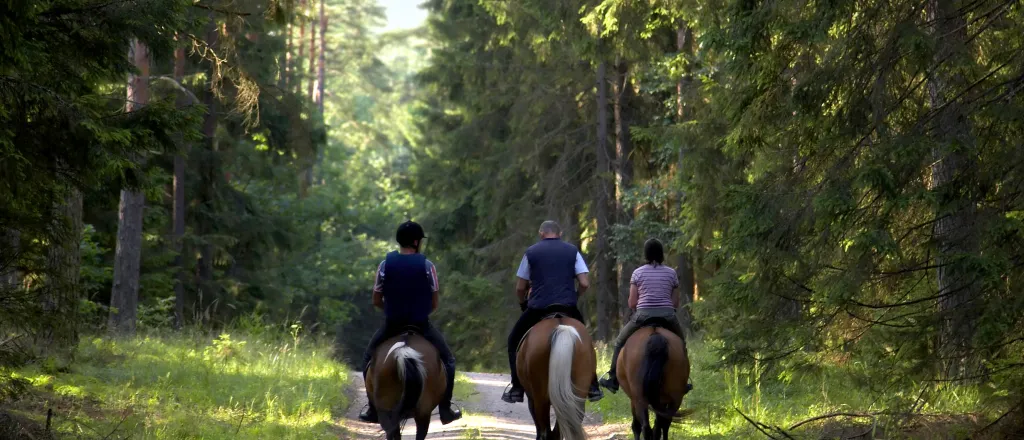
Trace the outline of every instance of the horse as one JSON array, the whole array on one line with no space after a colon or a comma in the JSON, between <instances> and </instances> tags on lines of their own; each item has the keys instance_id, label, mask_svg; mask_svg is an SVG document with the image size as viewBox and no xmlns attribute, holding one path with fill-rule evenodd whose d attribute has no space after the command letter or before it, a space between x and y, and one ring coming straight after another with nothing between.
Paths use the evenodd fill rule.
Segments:
<instances>
[{"instance_id":1,"label":"horse","mask_svg":"<svg viewBox=\"0 0 1024 440\"><path fill-rule=\"evenodd\" d=\"M528 400L528 406L536 427L538 440L558 439L575 440L585 439L586 435L582 425L584 414L585 399L596 368L596 356L591 338L582 323L572 318L556 315L544 319L531 328L521 343L517 355L517 372ZM550 410L553 406L556 418L555 428L551 430L550 419Z\"/></svg>"},{"instance_id":2,"label":"horse","mask_svg":"<svg viewBox=\"0 0 1024 440\"><path fill-rule=\"evenodd\" d=\"M616 376L622 389L630 398L633 418L632 429L636 440L641 440L641 432L646 440L668 439L669 428L673 421L684 414L678 413L683 397L690 389L688 384L690 368L685 342L671 331L655 326L643 327L630 336L620 352ZM648 408L655 413L655 425L653 429L650 424Z\"/></svg>"},{"instance_id":3,"label":"horse","mask_svg":"<svg viewBox=\"0 0 1024 440\"><path fill-rule=\"evenodd\" d=\"M377 409L381 428L385 431L387 440L400 440L403 421L412 417L416 424L416 440L425 440L429 427L431 414L441 401L447 384L443 365L436 348L420 335L411 330L401 335L388 339L377 347L366 377L366 387L372 403Z\"/></svg>"}]
</instances>

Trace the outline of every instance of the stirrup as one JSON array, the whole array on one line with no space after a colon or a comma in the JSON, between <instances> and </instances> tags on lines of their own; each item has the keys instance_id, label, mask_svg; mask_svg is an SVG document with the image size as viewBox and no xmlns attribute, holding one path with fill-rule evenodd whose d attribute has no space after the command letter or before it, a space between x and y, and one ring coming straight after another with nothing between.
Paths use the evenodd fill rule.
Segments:
<instances>
[{"instance_id":1,"label":"stirrup","mask_svg":"<svg viewBox=\"0 0 1024 440\"><path fill-rule=\"evenodd\" d=\"M525 401L522 396L518 399L512 396L512 391L516 390L511 383L506 386L504 391L502 395L502 401L509 403L516 403ZM525 395L525 392L522 393Z\"/></svg>"},{"instance_id":2,"label":"stirrup","mask_svg":"<svg viewBox=\"0 0 1024 440\"><path fill-rule=\"evenodd\" d=\"M453 402L449 402L448 409L452 414L454 416L451 420L445 421L444 418L441 418L442 424L447 424L458 420L463 417L462 408L458 405ZM438 411L438 415L441 416L442 409L439 406Z\"/></svg>"}]
</instances>

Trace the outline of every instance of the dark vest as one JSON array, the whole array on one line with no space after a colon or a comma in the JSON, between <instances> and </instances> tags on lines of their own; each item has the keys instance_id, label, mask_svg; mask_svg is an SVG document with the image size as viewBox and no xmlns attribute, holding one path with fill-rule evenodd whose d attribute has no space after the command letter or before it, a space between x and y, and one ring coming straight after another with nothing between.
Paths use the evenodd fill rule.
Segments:
<instances>
[{"instance_id":1,"label":"dark vest","mask_svg":"<svg viewBox=\"0 0 1024 440\"><path fill-rule=\"evenodd\" d=\"M426 266L426 257L420 253L404 255L394 251L387 254L385 261L383 288L383 295L385 302L385 316L388 321L394 323L402 323L419 324L427 322L432 306L433 291Z\"/></svg>"},{"instance_id":2,"label":"dark vest","mask_svg":"<svg viewBox=\"0 0 1024 440\"><path fill-rule=\"evenodd\" d=\"M576 247L557 238L542 240L527 249L526 256L530 271L530 280L532 291L529 298L528 307L534 309L541 309L556 304L577 305L577 295L575 283L575 264L578 251Z\"/></svg>"}]
</instances>

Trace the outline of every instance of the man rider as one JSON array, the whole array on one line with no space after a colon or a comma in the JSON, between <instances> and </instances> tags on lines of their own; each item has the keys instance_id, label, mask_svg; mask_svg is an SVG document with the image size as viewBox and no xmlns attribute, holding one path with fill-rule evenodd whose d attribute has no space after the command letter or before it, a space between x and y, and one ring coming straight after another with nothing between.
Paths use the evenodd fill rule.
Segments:
<instances>
[{"instance_id":1,"label":"man rider","mask_svg":"<svg viewBox=\"0 0 1024 440\"><path fill-rule=\"evenodd\" d=\"M559 312L584 323L582 315L577 307L577 300L589 286L588 269L581 255L574 245L561 241L561 229L555 221L544 221L539 228L541 240L527 249L517 272L517 281L516 292L523 312L510 334L507 343L512 382L510 389L503 393L502 400L509 403L522 402L524 398L524 390L517 375L516 362L518 345L529 329L548 315ZM597 384L596 372L588 394L588 399L595 402L604 396Z\"/></svg>"},{"instance_id":2,"label":"man rider","mask_svg":"<svg viewBox=\"0 0 1024 440\"><path fill-rule=\"evenodd\" d=\"M422 227L415 222L409 221L400 225L395 235L401 250L388 253L385 260L378 265L373 294L373 305L384 311L385 317L382 327L374 334L364 354L362 364L364 381L373 353L381 342L400 334L410 327L416 327L425 339L436 347L444 365L447 378L447 387L439 408L440 421L445 425L462 417L461 411L451 408L455 377L455 358L440 332L428 320L429 314L438 307L439 290L435 266L418 251L424 235ZM361 421L378 424L378 413L372 403L368 403L367 408L358 416Z\"/></svg>"}]
</instances>

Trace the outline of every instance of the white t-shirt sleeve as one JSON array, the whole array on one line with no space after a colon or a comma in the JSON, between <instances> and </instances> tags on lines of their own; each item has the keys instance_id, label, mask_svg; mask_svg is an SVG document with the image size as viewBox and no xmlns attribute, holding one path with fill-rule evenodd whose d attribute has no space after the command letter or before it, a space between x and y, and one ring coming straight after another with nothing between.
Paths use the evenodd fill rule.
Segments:
<instances>
[{"instance_id":1,"label":"white t-shirt sleeve","mask_svg":"<svg viewBox=\"0 0 1024 440\"><path fill-rule=\"evenodd\" d=\"M575 274L578 275L582 273L588 273L589 270L581 254L578 251L577 254L575 264Z\"/></svg>"},{"instance_id":2,"label":"white t-shirt sleeve","mask_svg":"<svg viewBox=\"0 0 1024 440\"><path fill-rule=\"evenodd\" d=\"M528 261L526 256L524 255L522 259L516 274L517 277L530 282L530 269Z\"/></svg>"}]
</instances>

